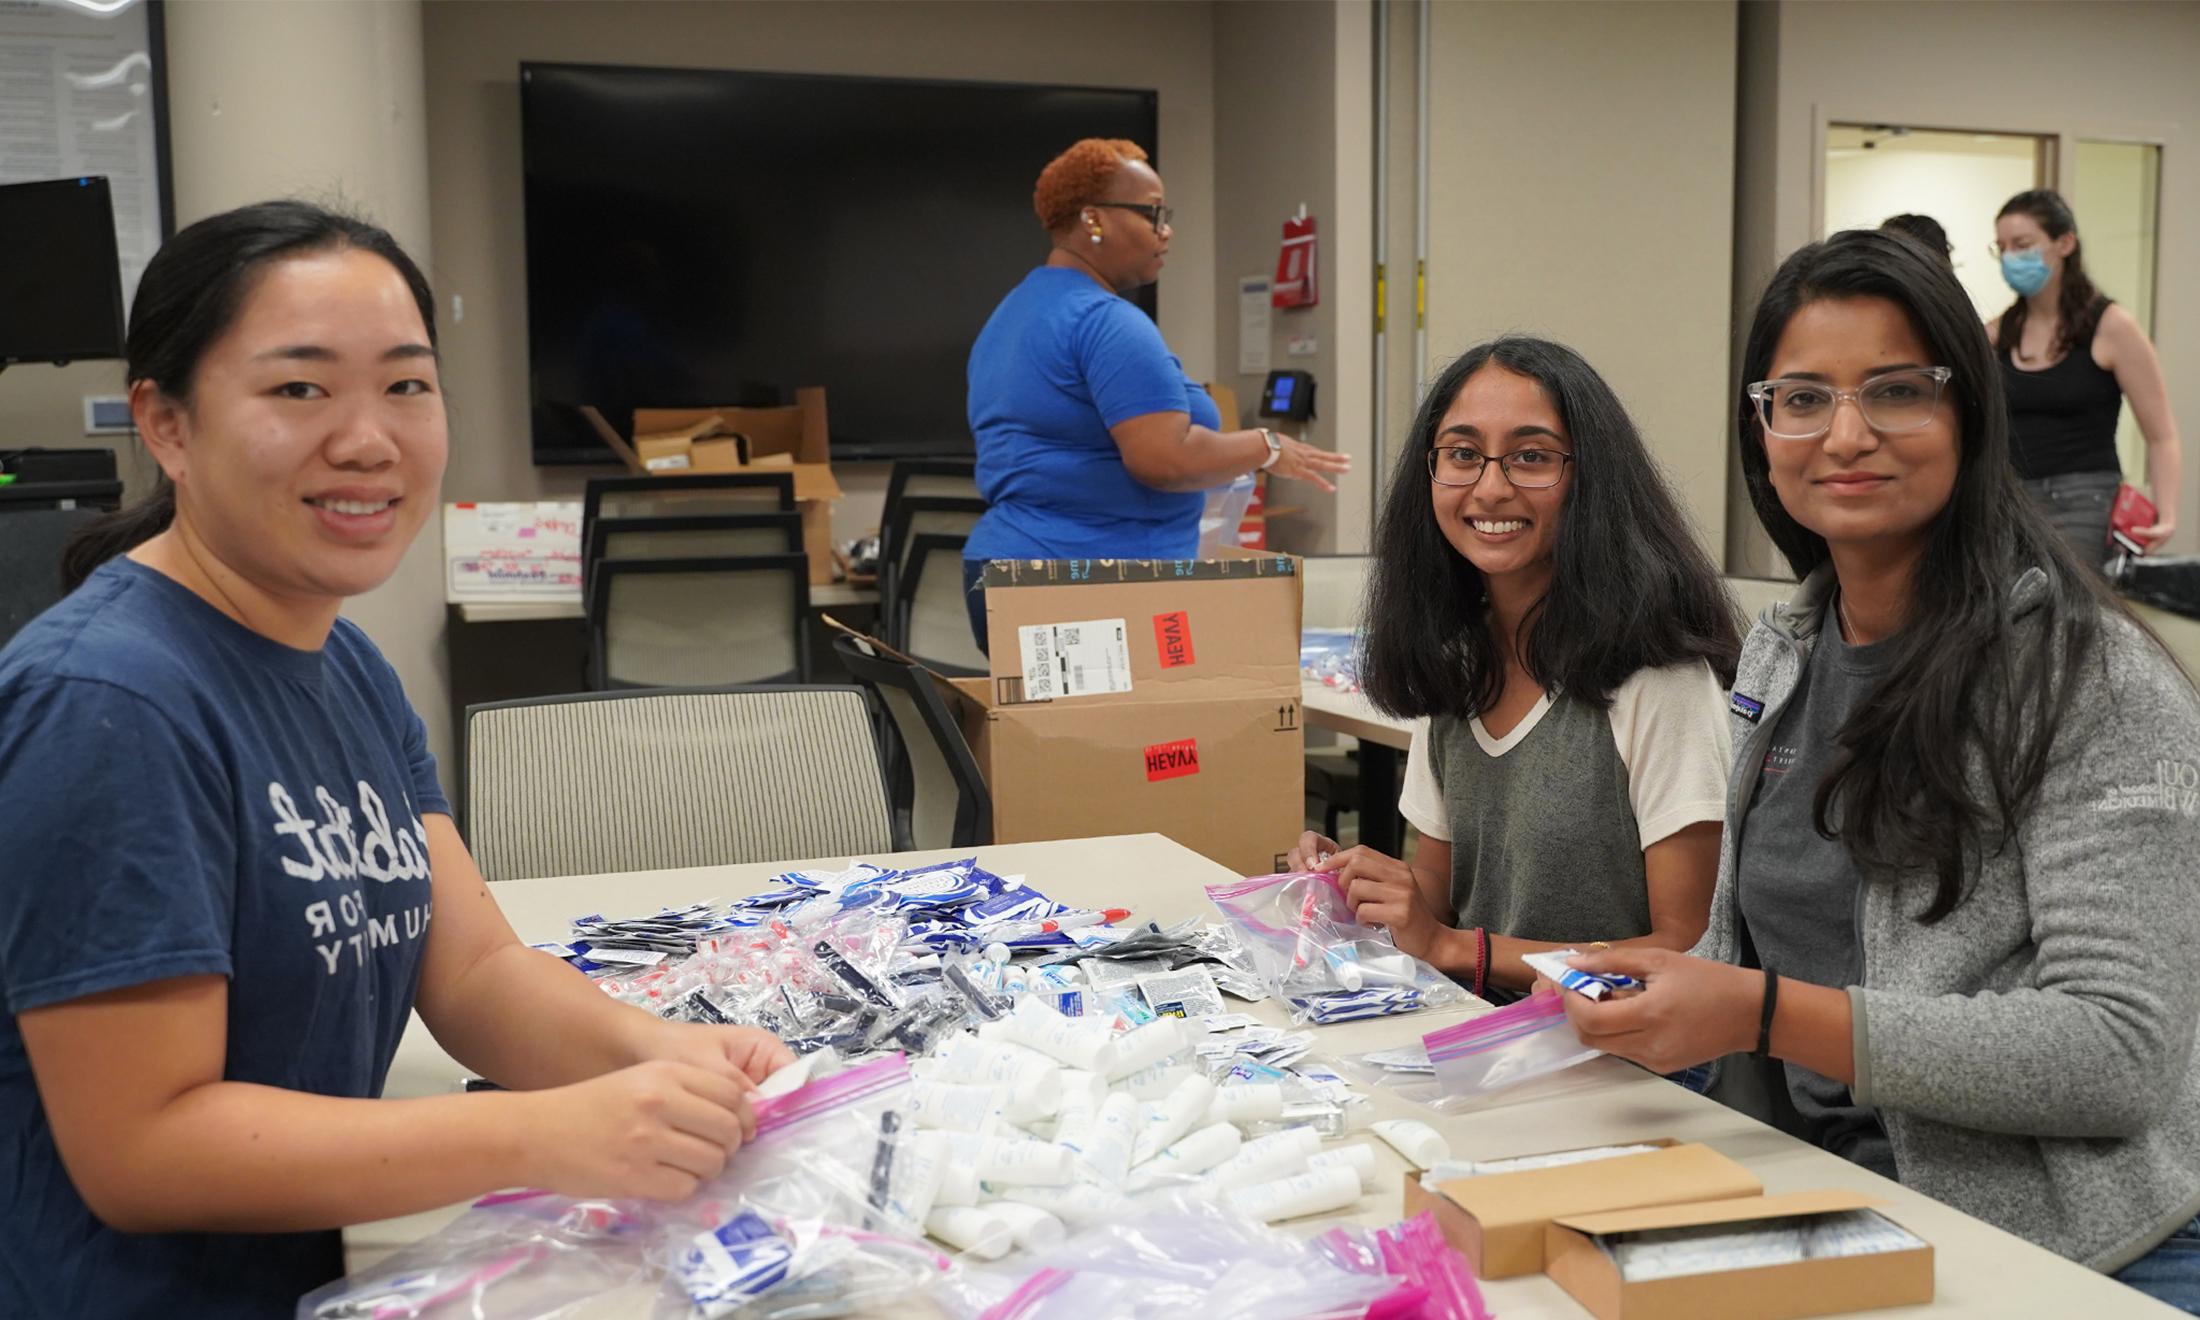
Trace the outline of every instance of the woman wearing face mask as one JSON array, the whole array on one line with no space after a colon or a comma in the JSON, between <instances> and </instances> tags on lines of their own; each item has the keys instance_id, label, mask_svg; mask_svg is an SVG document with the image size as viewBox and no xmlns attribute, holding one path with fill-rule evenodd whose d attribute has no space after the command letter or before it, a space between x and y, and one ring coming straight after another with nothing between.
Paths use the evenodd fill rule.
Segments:
<instances>
[{"instance_id":1,"label":"woman wearing face mask","mask_svg":"<svg viewBox=\"0 0 2200 1320\"><path fill-rule=\"evenodd\" d=\"M580 1196L682 1199L715 1175L754 1124L749 1092L789 1051L765 1032L671 1024L623 1004L514 937L455 830L418 720L387 663L339 607L386 580L435 508L447 450L430 289L417 267L382 229L286 201L216 215L180 231L149 261L134 299L125 354L133 420L164 474L152 496L85 532L67 551L75 590L0 650L0 984L0 1185L0 1313L12 1317L291 1316L299 1296L345 1272L338 1226L422 1211L518 1184ZM508 1092L389 1101L376 1098L414 1007L446 1051Z\"/></svg>"},{"instance_id":2,"label":"woman wearing face mask","mask_svg":"<svg viewBox=\"0 0 2200 1320\"><path fill-rule=\"evenodd\" d=\"M1049 257L1001 301L977 339L968 364L968 414L976 441L979 490L991 506L965 544L965 575L973 632L981 649L988 644L981 591L973 589L989 559L1186 558L1197 551L1204 491L1259 470L1334 491L1330 478L1348 470L1349 459L1264 428L1227 431L1211 396L1187 377L1150 319L1126 296L1158 279L1173 232L1162 181L1139 146L1128 141L1089 139L1074 144L1040 173L1034 208L1052 243Z\"/></svg>"},{"instance_id":3,"label":"woman wearing face mask","mask_svg":"<svg viewBox=\"0 0 2200 1320\"><path fill-rule=\"evenodd\" d=\"M1582 1042L1664 1071L1715 1061L1710 1094L1953 1206L2200 1314L2200 1058L2200 906L2192 898L2193 857L2200 854L2200 700L2168 655L2135 624L2028 501L2008 470L2009 431L1992 350L1954 276L1911 242L1855 230L1794 253L1763 294L1747 343L1740 429L1743 468L1760 521L1805 581L1791 602L1769 608L1747 637L1734 687L1731 803L1708 931L1691 955L1622 949L1580 958L1578 966L1640 977L1643 992L1601 1003L1565 996Z\"/></svg>"},{"instance_id":4,"label":"woman wearing face mask","mask_svg":"<svg viewBox=\"0 0 2200 1320\"><path fill-rule=\"evenodd\" d=\"M2146 445L2149 484L2157 512L2155 524L2136 530L2134 538L2151 551L2174 533L2181 474L2181 446L2156 351L2133 316L2098 291L2085 272L2073 213L2057 192L2034 189L2011 198L1996 217L1997 250L2004 278L2019 299L1986 327L1998 355L2010 414L2012 457L2026 488L2085 564L2099 566L2109 554L2109 518L2122 477L2115 441L2121 403L2128 398Z\"/></svg>"},{"instance_id":5,"label":"woman wearing face mask","mask_svg":"<svg viewBox=\"0 0 2200 1320\"><path fill-rule=\"evenodd\" d=\"M1290 852L1289 866L1334 873L1362 921L1387 926L1399 946L1497 999L1523 992L1535 978L1520 955L1597 941L1685 950L1701 935L1716 864L1725 775L1724 688L1738 644L1731 602L1630 420L1604 380L1572 350L1549 341L1510 336L1471 350L1438 377L1418 414L1377 534L1361 680L1371 702L1388 713L1429 720L1411 750L1399 808L1422 836L1411 864L1308 832Z\"/></svg>"}]
</instances>

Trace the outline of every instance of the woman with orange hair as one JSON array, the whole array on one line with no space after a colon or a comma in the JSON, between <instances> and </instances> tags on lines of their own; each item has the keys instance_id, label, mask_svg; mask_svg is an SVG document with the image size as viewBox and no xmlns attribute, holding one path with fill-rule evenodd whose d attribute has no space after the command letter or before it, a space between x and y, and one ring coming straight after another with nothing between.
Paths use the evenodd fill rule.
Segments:
<instances>
[{"instance_id":1,"label":"woman with orange hair","mask_svg":"<svg viewBox=\"0 0 2200 1320\"><path fill-rule=\"evenodd\" d=\"M1195 553L1204 491L1259 469L1334 491L1329 476L1346 471L1350 460L1264 428L1226 431L1214 400L1186 375L1152 321L1124 296L1157 280L1173 233L1162 181L1138 144L1089 138L1073 145L1041 171L1034 197L1035 212L1051 238L1051 253L997 307L973 347L968 368L968 416L976 440L979 489L991 506L964 546L973 631L982 649L987 641L979 577L990 558L1183 558Z\"/></svg>"}]
</instances>

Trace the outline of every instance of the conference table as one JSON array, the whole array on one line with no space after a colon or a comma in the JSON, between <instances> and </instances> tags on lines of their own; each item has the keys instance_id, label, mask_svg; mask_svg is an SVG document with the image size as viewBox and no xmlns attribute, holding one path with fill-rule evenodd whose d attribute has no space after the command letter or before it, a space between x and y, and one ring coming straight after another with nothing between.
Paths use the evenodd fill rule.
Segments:
<instances>
[{"instance_id":1,"label":"conference table","mask_svg":"<svg viewBox=\"0 0 2200 1320\"><path fill-rule=\"evenodd\" d=\"M1884 1312L1891 1316L2056 1316L2115 1317L2173 1316L2179 1313L2067 1260L1616 1059L1602 1058L1498 1096L1467 1112L1439 1115L1379 1087L1369 1090L1380 1118L1418 1117L1443 1132L1457 1158L1485 1159L1661 1137L1704 1143L1748 1167L1771 1193L1845 1187L1881 1198L1883 1212L1931 1243L1935 1249L1936 1293L1932 1304ZM1059 901L1090 907L1126 906L1138 920L1220 919L1202 887L1236 878L1227 869L1157 834L900 854L866 859L894 865L971 855L995 874L1016 875ZM575 914L644 915L662 906L728 899L762 889L773 875L798 867L842 868L852 859L832 859L500 882L491 890L525 941L563 939ZM1316 1054L1357 1053L1401 1045L1488 1007L1474 1000L1468 1007L1317 1028ZM396 1056L385 1094L412 1097L457 1091L468 1074L439 1049L415 1016ZM1583 1320L1587 1311L1541 1274L1481 1283L1489 1308L1503 1320ZM1284 1229L1307 1233L1340 1221L1379 1226L1400 1219L1406 1164L1385 1145L1361 1133L1377 1150L1376 1184L1349 1213L1291 1221ZM464 1207L455 1206L346 1230L347 1257L354 1271L448 1224ZM637 1287L572 1313L584 1317L648 1316L654 1289ZM1288 1019L1272 1000L1246 1005L1229 1005L1278 1026ZM912 1303L892 1308L893 1315L929 1315L930 1308Z\"/></svg>"},{"instance_id":2,"label":"conference table","mask_svg":"<svg viewBox=\"0 0 2200 1320\"><path fill-rule=\"evenodd\" d=\"M1314 680L1302 678L1302 721L1306 727L1348 735L1358 740L1360 785L1359 842L1393 857L1403 857L1404 828L1398 805L1404 753L1410 748L1416 722L1381 714L1363 694L1338 691Z\"/></svg>"}]
</instances>

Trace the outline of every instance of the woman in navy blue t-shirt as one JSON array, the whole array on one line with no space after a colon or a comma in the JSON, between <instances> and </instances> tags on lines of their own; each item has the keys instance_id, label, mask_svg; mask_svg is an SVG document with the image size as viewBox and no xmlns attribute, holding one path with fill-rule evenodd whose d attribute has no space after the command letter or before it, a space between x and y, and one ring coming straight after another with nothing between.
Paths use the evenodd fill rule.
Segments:
<instances>
[{"instance_id":1,"label":"woman in navy blue t-shirt","mask_svg":"<svg viewBox=\"0 0 2200 1320\"><path fill-rule=\"evenodd\" d=\"M338 607L387 580L436 505L447 449L430 292L419 270L383 230L300 203L279 201L214 216L179 232L147 265L130 318L127 379L135 426L164 474L151 499L92 527L68 552L75 590L0 653L0 994L0 1187L0 1314L290 1316L299 1295L344 1272L338 1226L412 1213L521 1183L579 1196L682 1198L716 1173L754 1125L748 1094L789 1052L762 1031L675 1025L618 1002L514 937L455 830L418 720L387 663ZM448 1052L510 1092L391 1101L376 1098L414 1006Z\"/></svg>"},{"instance_id":2,"label":"woman in navy blue t-shirt","mask_svg":"<svg viewBox=\"0 0 2200 1320\"><path fill-rule=\"evenodd\" d=\"M1329 492L1350 460L1264 428L1227 431L1214 402L1184 371L1151 320L1126 296L1158 279L1173 231L1162 182L1136 143L1087 138L1049 163L1038 180L1033 205L1053 245L1047 259L1002 300L974 344L968 367L968 416L976 441L979 490L991 506L965 544L965 587L973 588L987 559L1184 558L1196 553L1203 492L1254 471L1307 481ZM970 591L973 629L981 649L987 644L980 592Z\"/></svg>"}]
</instances>

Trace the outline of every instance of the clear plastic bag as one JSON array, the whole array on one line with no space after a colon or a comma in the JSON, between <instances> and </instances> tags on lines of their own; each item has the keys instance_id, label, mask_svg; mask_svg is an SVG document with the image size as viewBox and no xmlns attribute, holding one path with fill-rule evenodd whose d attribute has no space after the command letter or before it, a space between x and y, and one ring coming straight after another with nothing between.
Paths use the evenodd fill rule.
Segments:
<instances>
[{"instance_id":1,"label":"clear plastic bag","mask_svg":"<svg viewBox=\"0 0 2200 1320\"><path fill-rule=\"evenodd\" d=\"M1302 631L1301 648L1302 677L1339 691L1354 693L1359 692L1359 636L1354 630L1307 628Z\"/></svg>"},{"instance_id":2,"label":"clear plastic bag","mask_svg":"<svg viewBox=\"0 0 2200 1320\"><path fill-rule=\"evenodd\" d=\"M945 1173L944 1162L905 1117L912 1086L906 1059L896 1053L760 1103L756 1136L734 1155L723 1174L682 1205L664 1213L650 1236L649 1261L666 1276L654 1314L658 1317L737 1317L741 1320L804 1320L897 1303L952 1269L952 1262L922 1241L922 1221Z\"/></svg>"},{"instance_id":3,"label":"clear plastic bag","mask_svg":"<svg viewBox=\"0 0 2200 1320\"><path fill-rule=\"evenodd\" d=\"M1238 548L1238 533L1254 493L1256 480L1249 472L1226 484L1207 491L1200 522L1199 557L1212 557L1219 548Z\"/></svg>"},{"instance_id":4,"label":"clear plastic bag","mask_svg":"<svg viewBox=\"0 0 2200 1320\"><path fill-rule=\"evenodd\" d=\"M1283 1316L1359 1320L1373 1303L1396 1291L1403 1280L1350 1266L1332 1251L1251 1222L1194 1193L1173 1191L1140 1198L1135 1216L1078 1233L1053 1248L1000 1265L965 1270L938 1293L949 1313L970 1320L1142 1320L1199 1316L1203 1320L1274 1320Z\"/></svg>"},{"instance_id":5,"label":"clear plastic bag","mask_svg":"<svg viewBox=\"0 0 2200 1320\"><path fill-rule=\"evenodd\" d=\"M442 1231L404 1248L366 1270L315 1289L298 1302L297 1320L410 1320L414 1317L469 1317L473 1320L543 1320L564 1315L590 1300L640 1282L647 1272L646 1249L656 1208L630 1201L578 1201L546 1192L526 1191L486 1196Z\"/></svg>"},{"instance_id":6,"label":"clear plastic bag","mask_svg":"<svg viewBox=\"0 0 2200 1320\"><path fill-rule=\"evenodd\" d=\"M1567 1017L1558 992L1548 990L1428 1034L1423 1039L1433 1071L1437 1097L1425 1103L1444 1112L1464 1108L1500 1091L1572 1067L1598 1056L1603 1052L1581 1044Z\"/></svg>"},{"instance_id":7,"label":"clear plastic bag","mask_svg":"<svg viewBox=\"0 0 2200 1320\"><path fill-rule=\"evenodd\" d=\"M1252 965L1274 995L1290 1004L1294 1022L1325 1023L1394 1014L1465 1003L1466 992L1436 968L1398 949L1385 929L1356 922L1342 891L1330 875L1304 872L1269 875L1206 888L1206 892L1235 930Z\"/></svg>"}]
</instances>

